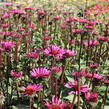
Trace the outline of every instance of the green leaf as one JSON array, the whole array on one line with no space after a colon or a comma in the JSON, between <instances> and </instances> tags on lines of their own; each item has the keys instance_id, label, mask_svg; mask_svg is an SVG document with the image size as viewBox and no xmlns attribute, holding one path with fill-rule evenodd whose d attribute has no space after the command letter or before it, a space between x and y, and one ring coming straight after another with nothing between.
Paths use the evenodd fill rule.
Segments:
<instances>
[{"instance_id":1,"label":"green leaf","mask_svg":"<svg viewBox=\"0 0 109 109\"><path fill-rule=\"evenodd\" d=\"M63 98L69 100L71 103L73 101L74 95L70 95L66 97ZM76 101L76 100L75 99L75 101Z\"/></svg>"}]
</instances>

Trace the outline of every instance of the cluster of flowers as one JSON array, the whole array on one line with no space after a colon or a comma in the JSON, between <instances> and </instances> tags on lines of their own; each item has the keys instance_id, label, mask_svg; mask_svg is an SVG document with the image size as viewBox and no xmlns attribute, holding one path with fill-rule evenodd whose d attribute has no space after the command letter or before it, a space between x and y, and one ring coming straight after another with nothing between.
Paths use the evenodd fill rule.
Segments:
<instances>
[{"instance_id":1,"label":"cluster of flowers","mask_svg":"<svg viewBox=\"0 0 109 109\"><path fill-rule=\"evenodd\" d=\"M106 101L109 83L109 75L103 72L105 68L107 70L108 63L109 39L109 25L108 21L103 22L99 20L99 16L108 13L109 2L107 1L105 5L104 10L102 4L98 4L92 8L88 9L85 13L85 17L74 17L74 12L63 12L59 15L54 13L49 10L32 8L25 8L22 10L18 9L14 9L13 5L7 2L0 10L1 11L0 18L0 72L3 72L2 81L0 78L1 85L0 90L1 94L0 95L3 99L1 102L3 105L4 99L4 94L8 100L4 104L4 106L8 106L14 102L14 98L13 95L16 94L18 101L20 97L26 96L27 99L30 98L30 109L33 105L31 100L35 99L40 109L46 108L51 109L71 109L76 108L80 109L80 106L85 108L84 105L88 108L92 108L100 107L104 106ZM103 86L107 87L103 94L103 99L100 98L100 91L97 89ZM73 94L72 101L63 98ZM52 103L47 100L52 99ZM10 87L11 92L8 91ZM4 90L3 94L1 90ZM94 14L93 12L98 12ZM100 102L102 104L99 106ZM92 13L94 16L91 16ZM76 101L76 97L78 100ZM13 83L15 86L14 88ZM102 19L105 20L105 18ZM11 99L10 104L9 103Z\"/></svg>"}]
</instances>

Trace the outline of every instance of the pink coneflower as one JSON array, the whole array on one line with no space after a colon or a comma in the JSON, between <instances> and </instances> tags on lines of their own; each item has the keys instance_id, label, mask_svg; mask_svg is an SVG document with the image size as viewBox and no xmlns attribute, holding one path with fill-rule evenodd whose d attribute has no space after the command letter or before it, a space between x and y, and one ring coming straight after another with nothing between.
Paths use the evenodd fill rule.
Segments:
<instances>
[{"instance_id":1,"label":"pink coneflower","mask_svg":"<svg viewBox=\"0 0 109 109\"><path fill-rule=\"evenodd\" d=\"M18 39L22 37L22 35L20 34L15 34L12 36L16 39Z\"/></svg>"},{"instance_id":2,"label":"pink coneflower","mask_svg":"<svg viewBox=\"0 0 109 109\"><path fill-rule=\"evenodd\" d=\"M91 26L96 25L96 22L90 21L87 23Z\"/></svg>"},{"instance_id":3,"label":"pink coneflower","mask_svg":"<svg viewBox=\"0 0 109 109\"><path fill-rule=\"evenodd\" d=\"M93 78L99 80L101 80L103 77L101 75L94 73L94 74Z\"/></svg>"},{"instance_id":4,"label":"pink coneflower","mask_svg":"<svg viewBox=\"0 0 109 109\"><path fill-rule=\"evenodd\" d=\"M6 3L4 4L7 8L8 7L12 6L12 3Z\"/></svg>"},{"instance_id":5,"label":"pink coneflower","mask_svg":"<svg viewBox=\"0 0 109 109\"><path fill-rule=\"evenodd\" d=\"M61 99L59 99L56 97L57 98L53 97L52 98L52 104L51 104L47 101L45 105L46 105L48 109L63 109L63 103L59 100Z\"/></svg>"},{"instance_id":6,"label":"pink coneflower","mask_svg":"<svg viewBox=\"0 0 109 109\"><path fill-rule=\"evenodd\" d=\"M53 67L49 70L51 70L51 72L57 72L57 73L62 71L62 68L60 67Z\"/></svg>"},{"instance_id":7,"label":"pink coneflower","mask_svg":"<svg viewBox=\"0 0 109 109\"><path fill-rule=\"evenodd\" d=\"M101 13L94 13L94 16L98 16L102 14Z\"/></svg>"},{"instance_id":8,"label":"pink coneflower","mask_svg":"<svg viewBox=\"0 0 109 109\"><path fill-rule=\"evenodd\" d=\"M15 10L10 12L13 14L17 14L26 15L26 12L24 12L20 10Z\"/></svg>"},{"instance_id":9,"label":"pink coneflower","mask_svg":"<svg viewBox=\"0 0 109 109\"><path fill-rule=\"evenodd\" d=\"M77 55L76 52L69 50L65 49L61 49L60 52L60 53L62 56L62 58L69 58L73 56L76 56Z\"/></svg>"},{"instance_id":10,"label":"pink coneflower","mask_svg":"<svg viewBox=\"0 0 109 109\"><path fill-rule=\"evenodd\" d=\"M80 19L79 22L85 24L87 24L89 21L85 19Z\"/></svg>"},{"instance_id":11,"label":"pink coneflower","mask_svg":"<svg viewBox=\"0 0 109 109\"><path fill-rule=\"evenodd\" d=\"M4 19L6 19L10 17L8 13L3 13L5 14L1 17Z\"/></svg>"},{"instance_id":12,"label":"pink coneflower","mask_svg":"<svg viewBox=\"0 0 109 109\"><path fill-rule=\"evenodd\" d=\"M101 75L94 73L93 75L91 71L90 73L86 73L85 76L87 78L93 78L99 80L101 80L103 77Z\"/></svg>"},{"instance_id":13,"label":"pink coneflower","mask_svg":"<svg viewBox=\"0 0 109 109\"><path fill-rule=\"evenodd\" d=\"M60 52L60 47L53 45L50 46L46 49L44 51L46 55L51 56L58 56Z\"/></svg>"},{"instance_id":14,"label":"pink coneflower","mask_svg":"<svg viewBox=\"0 0 109 109\"><path fill-rule=\"evenodd\" d=\"M26 30L24 28L20 28L18 31L20 32L24 32Z\"/></svg>"},{"instance_id":15,"label":"pink coneflower","mask_svg":"<svg viewBox=\"0 0 109 109\"><path fill-rule=\"evenodd\" d=\"M39 53L44 51L44 49L40 48L38 48L34 50L34 52Z\"/></svg>"},{"instance_id":16,"label":"pink coneflower","mask_svg":"<svg viewBox=\"0 0 109 109\"><path fill-rule=\"evenodd\" d=\"M62 70L62 68L60 67L53 67L50 69L52 74L56 77L57 77L57 78L61 76Z\"/></svg>"},{"instance_id":17,"label":"pink coneflower","mask_svg":"<svg viewBox=\"0 0 109 109\"><path fill-rule=\"evenodd\" d=\"M50 104L47 100L45 104L47 108L48 109L71 109L72 108L72 104L68 103L62 102L61 101L58 97L52 97L52 103Z\"/></svg>"},{"instance_id":18,"label":"pink coneflower","mask_svg":"<svg viewBox=\"0 0 109 109\"><path fill-rule=\"evenodd\" d=\"M10 27L10 24L2 24L1 26L2 28L6 28Z\"/></svg>"},{"instance_id":19,"label":"pink coneflower","mask_svg":"<svg viewBox=\"0 0 109 109\"><path fill-rule=\"evenodd\" d=\"M26 95L28 96L29 95L35 95L35 93L41 90L42 90L43 86L42 85L30 84L26 87L20 87L22 88L24 92L21 94Z\"/></svg>"},{"instance_id":20,"label":"pink coneflower","mask_svg":"<svg viewBox=\"0 0 109 109\"><path fill-rule=\"evenodd\" d=\"M93 77L92 75L93 79L92 81L94 86L99 86L101 84L101 80L104 78L100 75L96 74L95 73Z\"/></svg>"},{"instance_id":21,"label":"pink coneflower","mask_svg":"<svg viewBox=\"0 0 109 109\"><path fill-rule=\"evenodd\" d=\"M85 26L85 28L89 30L93 30L95 28L92 26Z\"/></svg>"},{"instance_id":22,"label":"pink coneflower","mask_svg":"<svg viewBox=\"0 0 109 109\"><path fill-rule=\"evenodd\" d=\"M40 12L39 10L37 14L40 15L44 15L48 14L43 11L41 9Z\"/></svg>"},{"instance_id":23,"label":"pink coneflower","mask_svg":"<svg viewBox=\"0 0 109 109\"><path fill-rule=\"evenodd\" d=\"M72 18L70 19L66 19L65 22L69 23L74 22L78 22L78 19L76 18Z\"/></svg>"},{"instance_id":24,"label":"pink coneflower","mask_svg":"<svg viewBox=\"0 0 109 109\"><path fill-rule=\"evenodd\" d=\"M88 78L93 78L92 73L89 73L85 74L85 77Z\"/></svg>"},{"instance_id":25,"label":"pink coneflower","mask_svg":"<svg viewBox=\"0 0 109 109\"><path fill-rule=\"evenodd\" d=\"M15 78L18 79L22 77L23 76L23 72L17 72L19 73L15 72L11 72L10 75Z\"/></svg>"},{"instance_id":26,"label":"pink coneflower","mask_svg":"<svg viewBox=\"0 0 109 109\"><path fill-rule=\"evenodd\" d=\"M85 69L81 69L83 70L79 73L77 72L73 72L72 75L77 78L77 77L81 77L85 76L85 71L86 73Z\"/></svg>"},{"instance_id":27,"label":"pink coneflower","mask_svg":"<svg viewBox=\"0 0 109 109\"><path fill-rule=\"evenodd\" d=\"M62 18L59 16L52 18L55 20L60 20Z\"/></svg>"},{"instance_id":28,"label":"pink coneflower","mask_svg":"<svg viewBox=\"0 0 109 109\"><path fill-rule=\"evenodd\" d=\"M1 42L2 47L4 50L4 51L8 52L12 50L12 49L15 45L15 43L11 42Z\"/></svg>"},{"instance_id":29,"label":"pink coneflower","mask_svg":"<svg viewBox=\"0 0 109 109\"><path fill-rule=\"evenodd\" d=\"M99 46L100 45L99 42L92 40L88 41L90 42L84 42L84 45L89 47L89 48L93 47L92 48L96 46Z\"/></svg>"},{"instance_id":30,"label":"pink coneflower","mask_svg":"<svg viewBox=\"0 0 109 109\"><path fill-rule=\"evenodd\" d=\"M27 53L25 57L34 59L38 59L39 56L40 55L35 52L32 52L28 54Z\"/></svg>"},{"instance_id":31,"label":"pink coneflower","mask_svg":"<svg viewBox=\"0 0 109 109\"><path fill-rule=\"evenodd\" d=\"M36 9L29 7L24 9L27 10L31 10L32 11Z\"/></svg>"},{"instance_id":32,"label":"pink coneflower","mask_svg":"<svg viewBox=\"0 0 109 109\"><path fill-rule=\"evenodd\" d=\"M30 30L31 29L35 29L36 28L35 25L31 24L32 25L29 25Z\"/></svg>"},{"instance_id":33,"label":"pink coneflower","mask_svg":"<svg viewBox=\"0 0 109 109\"><path fill-rule=\"evenodd\" d=\"M96 38L100 41L105 42L109 41L109 38L107 37L99 36Z\"/></svg>"},{"instance_id":34,"label":"pink coneflower","mask_svg":"<svg viewBox=\"0 0 109 109\"><path fill-rule=\"evenodd\" d=\"M95 103L98 101L98 93L96 92L87 92L89 93L85 93L85 99L90 102Z\"/></svg>"},{"instance_id":35,"label":"pink coneflower","mask_svg":"<svg viewBox=\"0 0 109 109\"><path fill-rule=\"evenodd\" d=\"M23 37L30 36L30 33L22 33L22 35Z\"/></svg>"},{"instance_id":36,"label":"pink coneflower","mask_svg":"<svg viewBox=\"0 0 109 109\"><path fill-rule=\"evenodd\" d=\"M69 81L67 85L65 86L68 88L70 88L74 90L70 92L68 93L70 94L78 94L78 82L76 81L75 80L73 85L73 83ZM80 85L80 93L85 93L89 91L91 89L87 87L89 86L87 85Z\"/></svg>"},{"instance_id":37,"label":"pink coneflower","mask_svg":"<svg viewBox=\"0 0 109 109\"><path fill-rule=\"evenodd\" d=\"M48 78L50 75L50 71L48 69L44 68L35 68L33 69L32 69L31 73L30 71L31 76L37 78L41 78L48 79Z\"/></svg>"},{"instance_id":38,"label":"pink coneflower","mask_svg":"<svg viewBox=\"0 0 109 109\"><path fill-rule=\"evenodd\" d=\"M98 35L98 32L95 31L91 33L94 35Z\"/></svg>"},{"instance_id":39,"label":"pink coneflower","mask_svg":"<svg viewBox=\"0 0 109 109\"><path fill-rule=\"evenodd\" d=\"M99 64L96 63L92 64L91 62L90 67L91 68L95 69L99 67Z\"/></svg>"},{"instance_id":40,"label":"pink coneflower","mask_svg":"<svg viewBox=\"0 0 109 109\"><path fill-rule=\"evenodd\" d=\"M3 31L0 31L0 35L3 35Z\"/></svg>"},{"instance_id":41,"label":"pink coneflower","mask_svg":"<svg viewBox=\"0 0 109 109\"><path fill-rule=\"evenodd\" d=\"M72 104L70 103L63 103L63 109L72 109Z\"/></svg>"},{"instance_id":42,"label":"pink coneflower","mask_svg":"<svg viewBox=\"0 0 109 109\"><path fill-rule=\"evenodd\" d=\"M69 28L66 24L62 24L64 25L60 25L60 28L64 29Z\"/></svg>"},{"instance_id":43,"label":"pink coneflower","mask_svg":"<svg viewBox=\"0 0 109 109\"><path fill-rule=\"evenodd\" d=\"M108 75L105 77L104 84L108 86L109 84L109 75Z\"/></svg>"},{"instance_id":44,"label":"pink coneflower","mask_svg":"<svg viewBox=\"0 0 109 109\"><path fill-rule=\"evenodd\" d=\"M75 44L77 42L74 40L69 40L68 43L71 44Z\"/></svg>"},{"instance_id":45,"label":"pink coneflower","mask_svg":"<svg viewBox=\"0 0 109 109\"><path fill-rule=\"evenodd\" d=\"M12 33L10 32L3 32L3 35L6 37L8 37L12 35Z\"/></svg>"},{"instance_id":46,"label":"pink coneflower","mask_svg":"<svg viewBox=\"0 0 109 109\"><path fill-rule=\"evenodd\" d=\"M63 14L65 15L74 14L74 12L64 12Z\"/></svg>"},{"instance_id":47,"label":"pink coneflower","mask_svg":"<svg viewBox=\"0 0 109 109\"><path fill-rule=\"evenodd\" d=\"M83 31L78 29L74 29L71 31L75 34L79 34Z\"/></svg>"},{"instance_id":48,"label":"pink coneflower","mask_svg":"<svg viewBox=\"0 0 109 109\"><path fill-rule=\"evenodd\" d=\"M48 31L43 31L44 36L48 36L49 32L48 34Z\"/></svg>"},{"instance_id":49,"label":"pink coneflower","mask_svg":"<svg viewBox=\"0 0 109 109\"><path fill-rule=\"evenodd\" d=\"M63 59L73 57L71 56L76 56L77 54L73 51L64 49L60 49L59 53L56 58L58 60L56 61L61 61Z\"/></svg>"},{"instance_id":50,"label":"pink coneflower","mask_svg":"<svg viewBox=\"0 0 109 109\"><path fill-rule=\"evenodd\" d=\"M48 36L44 36L42 39L46 41L52 40L52 37Z\"/></svg>"},{"instance_id":51,"label":"pink coneflower","mask_svg":"<svg viewBox=\"0 0 109 109\"><path fill-rule=\"evenodd\" d=\"M0 48L0 52L4 51L4 49L2 48Z\"/></svg>"}]
</instances>

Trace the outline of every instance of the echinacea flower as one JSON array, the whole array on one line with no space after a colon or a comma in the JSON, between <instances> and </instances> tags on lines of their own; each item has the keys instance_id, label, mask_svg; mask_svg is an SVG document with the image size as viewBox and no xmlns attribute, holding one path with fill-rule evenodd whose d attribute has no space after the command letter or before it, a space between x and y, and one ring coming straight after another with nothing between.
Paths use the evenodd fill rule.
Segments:
<instances>
[{"instance_id":1,"label":"echinacea flower","mask_svg":"<svg viewBox=\"0 0 109 109\"><path fill-rule=\"evenodd\" d=\"M50 102L46 101L45 105L47 108L48 109L72 109L72 104L68 103L62 102L61 101L58 97L52 97L52 103L48 103Z\"/></svg>"},{"instance_id":2,"label":"echinacea flower","mask_svg":"<svg viewBox=\"0 0 109 109\"><path fill-rule=\"evenodd\" d=\"M89 93L85 93L85 99L90 102L95 103L98 101L98 93L96 92L87 92Z\"/></svg>"},{"instance_id":3,"label":"echinacea flower","mask_svg":"<svg viewBox=\"0 0 109 109\"><path fill-rule=\"evenodd\" d=\"M35 29L36 28L35 25L31 24L29 26L30 29Z\"/></svg>"},{"instance_id":4,"label":"echinacea flower","mask_svg":"<svg viewBox=\"0 0 109 109\"><path fill-rule=\"evenodd\" d=\"M26 12L24 12L20 10L14 10L10 12L13 14L15 14L26 15Z\"/></svg>"},{"instance_id":5,"label":"echinacea flower","mask_svg":"<svg viewBox=\"0 0 109 109\"><path fill-rule=\"evenodd\" d=\"M61 49L60 52L59 58L61 59L65 58L69 58L73 56L76 56L77 55L76 52L66 49Z\"/></svg>"},{"instance_id":6,"label":"echinacea flower","mask_svg":"<svg viewBox=\"0 0 109 109\"><path fill-rule=\"evenodd\" d=\"M84 42L84 45L90 48L92 48L96 46L99 46L100 45L99 42L92 40L91 40L87 42Z\"/></svg>"},{"instance_id":7,"label":"echinacea flower","mask_svg":"<svg viewBox=\"0 0 109 109\"><path fill-rule=\"evenodd\" d=\"M103 78L102 75L101 75L95 73L93 77L94 78L100 80Z\"/></svg>"},{"instance_id":8,"label":"echinacea flower","mask_svg":"<svg viewBox=\"0 0 109 109\"><path fill-rule=\"evenodd\" d=\"M22 33L22 35L23 37L30 36L30 33Z\"/></svg>"},{"instance_id":9,"label":"echinacea flower","mask_svg":"<svg viewBox=\"0 0 109 109\"><path fill-rule=\"evenodd\" d=\"M44 79L42 78L47 79L48 79L48 78L50 75L50 71L48 69L44 68L36 68L32 69L32 71L30 73L32 77Z\"/></svg>"},{"instance_id":10,"label":"echinacea flower","mask_svg":"<svg viewBox=\"0 0 109 109\"><path fill-rule=\"evenodd\" d=\"M52 74L54 74L54 76L59 77L60 77L60 76L62 72L62 67L53 67L50 69Z\"/></svg>"},{"instance_id":11,"label":"echinacea flower","mask_svg":"<svg viewBox=\"0 0 109 109\"><path fill-rule=\"evenodd\" d=\"M29 7L28 7L24 9L27 10L31 10L32 11L36 9Z\"/></svg>"},{"instance_id":12,"label":"echinacea flower","mask_svg":"<svg viewBox=\"0 0 109 109\"><path fill-rule=\"evenodd\" d=\"M52 18L55 20L60 20L62 18L59 16Z\"/></svg>"},{"instance_id":13,"label":"echinacea flower","mask_svg":"<svg viewBox=\"0 0 109 109\"><path fill-rule=\"evenodd\" d=\"M69 94L78 94L78 82L76 81L75 80L73 85L73 83L69 81L67 85L65 85L65 87L70 88L74 91L69 92ZM87 85L80 85L80 93L85 93L89 91L91 89L87 87L89 86Z\"/></svg>"},{"instance_id":14,"label":"echinacea flower","mask_svg":"<svg viewBox=\"0 0 109 109\"><path fill-rule=\"evenodd\" d=\"M4 4L7 8L8 7L12 6L12 3L6 3Z\"/></svg>"},{"instance_id":15,"label":"echinacea flower","mask_svg":"<svg viewBox=\"0 0 109 109\"><path fill-rule=\"evenodd\" d=\"M1 26L2 28L6 28L10 27L10 24L2 24Z\"/></svg>"},{"instance_id":16,"label":"echinacea flower","mask_svg":"<svg viewBox=\"0 0 109 109\"><path fill-rule=\"evenodd\" d=\"M5 14L1 17L4 19L6 19L10 17L8 13L3 13Z\"/></svg>"},{"instance_id":17,"label":"echinacea flower","mask_svg":"<svg viewBox=\"0 0 109 109\"><path fill-rule=\"evenodd\" d=\"M108 86L109 84L109 75L108 75L105 77L104 84Z\"/></svg>"},{"instance_id":18,"label":"echinacea flower","mask_svg":"<svg viewBox=\"0 0 109 109\"><path fill-rule=\"evenodd\" d=\"M22 77L23 76L23 72L17 72L19 73L15 72L11 72L10 75L15 78L18 79Z\"/></svg>"},{"instance_id":19,"label":"echinacea flower","mask_svg":"<svg viewBox=\"0 0 109 109\"><path fill-rule=\"evenodd\" d=\"M76 29L72 29L72 32L75 34L79 34L83 31L82 30Z\"/></svg>"},{"instance_id":20,"label":"echinacea flower","mask_svg":"<svg viewBox=\"0 0 109 109\"><path fill-rule=\"evenodd\" d=\"M103 78L101 75L94 73L92 75L92 72L89 72L85 74L85 77L88 78L94 78L100 80Z\"/></svg>"},{"instance_id":21,"label":"echinacea flower","mask_svg":"<svg viewBox=\"0 0 109 109\"><path fill-rule=\"evenodd\" d=\"M90 65L90 69L91 68L95 69L99 67L99 64L95 63L93 64L92 62Z\"/></svg>"},{"instance_id":22,"label":"echinacea flower","mask_svg":"<svg viewBox=\"0 0 109 109\"><path fill-rule=\"evenodd\" d=\"M99 36L96 38L100 41L105 42L109 41L109 38L107 37Z\"/></svg>"},{"instance_id":23,"label":"echinacea flower","mask_svg":"<svg viewBox=\"0 0 109 109\"><path fill-rule=\"evenodd\" d=\"M92 26L85 26L85 28L89 30L93 30L95 28Z\"/></svg>"},{"instance_id":24,"label":"echinacea flower","mask_svg":"<svg viewBox=\"0 0 109 109\"><path fill-rule=\"evenodd\" d=\"M91 26L96 25L96 22L92 21L90 21L87 23Z\"/></svg>"},{"instance_id":25,"label":"echinacea flower","mask_svg":"<svg viewBox=\"0 0 109 109\"><path fill-rule=\"evenodd\" d=\"M35 95L36 93L37 92L41 90L42 90L43 86L42 85L30 84L26 87L21 87L21 88L24 92L21 94L26 95L28 96L29 95Z\"/></svg>"},{"instance_id":26,"label":"echinacea flower","mask_svg":"<svg viewBox=\"0 0 109 109\"><path fill-rule=\"evenodd\" d=\"M20 34L15 34L12 36L16 39L18 39L22 37L22 35Z\"/></svg>"},{"instance_id":27,"label":"echinacea flower","mask_svg":"<svg viewBox=\"0 0 109 109\"><path fill-rule=\"evenodd\" d=\"M80 19L79 22L85 24L87 24L89 21L85 19Z\"/></svg>"},{"instance_id":28,"label":"echinacea flower","mask_svg":"<svg viewBox=\"0 0 109 109\"><path fill-rule=\"evenodd\" d=\"M75 44L77 42L74 40L69 40L68 43L71 44Z\"/></svg>"},{"instance_id":29,"label":"echinacea flower","mask_svg":"<svg viewBox=\"0 0 109 109\"><path fill-rule=\"evenodd\" d=\"M69 27L65 24L61 25L60 24L60 28L65 29Z\"/></svg>"},{"instance_id":30,"label":"echinacea flower","mask_svg":"<svg viewBox=\"0 0 109 109\"><path fill-rule=\"evenodd\" d=\"M70 103L63 103L63 109L72 109L72 104Z\"/></svg>"},{"instance_id":31,"label":"echinacea flower","mask_svg":"<svg viewBox=\"0 0 109 109\"><path fill-rule=\"evenodd\" d=\"M25 55L25 57L35 59L37 59L39 56L40 55L35 52L32 52L30 53Z\"/></svg>"},{"instance_id":32,"label":"echinacea flower","mask_svg":"<svg viewBox=\"0 0 109 109\"><path fill-rule=\"evenodd\" d=\"M47 106L47 109L63 109L63 104L60 100L60 98L59 100L56 96L56 98L54 97L52 97L52 104L51 104L47 101L45 105Z\"/></svg>"},{"instance_id":33,"label":"echinacea flower","mask_svg":"<svg viewBox=\"0 0 109 109\"><path fill-rule=\"evenodd\" d=\"M39 10L37 14L40 15L44 15L48 14L43 11L41 9L40 12Z\"/></svg>"},{"instance_id":34,"label":"echinacea flower","mask_svg":"<svg viewBox=\"0 0 109 109\"><path fill-rule=\"evenodd\" d=\"M92 75L92 72L88 73L86 73L85 76L87 78L92 79L93 85L95 86L99 86L101 82L102 78L103 79L102 75L101 75L94 73Z\"/></svg>"},{"instance_id":35,"label":"echinacea flower","mask_svg":"<svg viewBox=\"0 0 109 109\"><path fill-rule=\"evenodd\" d=\"M15 45L15 43L11 42L1 42L2 48L5 50L3 51L10 52Z\"/></svg>"},{"instance_id":36,"label":"echinacea flower","mask_svg":"<svg viewBox=\"0 0 109 109\"><path fill-rule=\"evenodd\" d=\"M60 47L53 45L50 46L46 49L44 51L46 55L51 56L58 56L60 52Z\"/></svg>"},{"instance_id":37,"label":"echinacea flower","mask_svg":"<svg viewBox=\"0 0 109 109\"><path fill-rule=\"evenodd\" d=\"M77 78L77 77L81 77L85 76L85 69L81 69L83 70L79 73L77 72L73 72L72 75Z\"/></svg>"},{"instance_id":38,"label":"echinacea flower","mask_svg":"<svg viewBox=\"0 0 109 109\"><path fill-rule=\"evenodd\" d=\"M51 70L51 72L57 72L57 73L62 71L62 68L60 67L53 67L49 70Z\"/></svg>"},{"instance_id":39,"label":"echinacea flower","mask_svg":"<svg viewBox=\"0 0 109 109\"><path fill-rule=\"evenodd\" d=\"M3 36L7 37L11 36L12 33L10 32L3 32Z\"/></svg>"},{"instance_id":40,"label":"echinacea flower","mask_svg":"<svg viewBox=\"0 0 109 109\"><path fill-rule=\"evenodd\" d=\"M71 19L66 19L65 22L68 23L74 22L78 22L78 19L74 18L69 18Z\"/></svg>"},{"instance_id":41,"label":"echinacea flower","mask_svg":"<svg viewBox=\"0 0 109 109\"><path fill-rule=\"evenodd\" d=\"M44 36L42 39L42 40L47 41L52 40L52 37L48 36Z\"/></svg>"},{"instance_id":42,"label":"echinacea flower","mask_svg":"<svg viewBox=\"0 0 109 109\"><path fill-rule=\"evenodd\" d=\"M74 14L74 12L63 12L64 15Z\"/></svg>"}]
</instances>

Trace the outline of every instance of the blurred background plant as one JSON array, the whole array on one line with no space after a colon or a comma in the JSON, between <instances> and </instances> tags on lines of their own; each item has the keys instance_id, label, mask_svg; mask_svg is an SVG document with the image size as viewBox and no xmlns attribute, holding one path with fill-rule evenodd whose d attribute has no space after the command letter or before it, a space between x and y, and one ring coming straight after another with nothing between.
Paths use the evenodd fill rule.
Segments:
<instances>
[{"instance_id":1,"label":"blurred background plant","mask_svg":"<svg viewBox=\"0 0 109 109\"><path fill-rule=\"evenodd\" d=\"M19 5L23 7L32 7L30 6L39 7L37 8L42 7L40 8L45 7L49 8L48 7L50 8L53 7L51 8L56 7L62 9L68 8L69 10L71 8L76 9L80 8L84 6L84 4L87 4L89 6L90 4L90 6L94 4L95 4L101 0L0 0L0 1L5 2L11 2L15 4L15 5Z\"/></svg>"}]
</instances>

